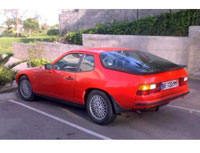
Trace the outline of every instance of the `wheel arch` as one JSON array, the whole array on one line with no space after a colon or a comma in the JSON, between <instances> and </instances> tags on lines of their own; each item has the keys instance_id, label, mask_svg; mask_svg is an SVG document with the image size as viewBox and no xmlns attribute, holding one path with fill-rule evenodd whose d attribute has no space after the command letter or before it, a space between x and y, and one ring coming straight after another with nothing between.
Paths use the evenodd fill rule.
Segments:
<instances>
[{"instance_id":1,"label":"wheel arch","mask_svg":"<svg viewBox=\"0 0 200 153\"><path fill-rule=\"evenodd\" d=\"M85 105L88 97L88 95L92 92L90 91L97 90L103 92L107 95L111 102L112 107L115 114L120 114L120 113L125 111L126 110L121 107L120 106L117 102L113 97L113 96L108 93L107 91L97 88L89 88L85 90L84 97L84 101Z\"/></svg>"},{"instance_id":2,"label":"wheel arch","mask_svg":"<svg viewBox=\"0 0 200 153\"><path fill-rule=\"evenodd\" d=\"M18 84L20 79L22 76L25 76L30 82L29 77L27 74L23 73L22 73L18 75L17 74L16 81Z\"/></svg>"}]
</instances>

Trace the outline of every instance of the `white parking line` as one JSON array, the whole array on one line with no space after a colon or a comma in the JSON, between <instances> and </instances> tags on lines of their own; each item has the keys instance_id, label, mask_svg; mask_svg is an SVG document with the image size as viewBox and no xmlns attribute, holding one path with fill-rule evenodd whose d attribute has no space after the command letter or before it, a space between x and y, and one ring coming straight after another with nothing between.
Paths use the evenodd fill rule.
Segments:
<instances>
[{"instance_id":1,"label":"white parking line","mask_svg":"<svg viewBox=\"0 0 200 153\"><path fill-rule=\"evenodd\" d=\"M193 109L189 108L187 108L180 106L171 105L167 105L168 107L175 108L188 111L191 113L196 112L196 113L200 113L200 110Z\"/></svg>"},{"instance_id":2,"label":"white parking line","mask_svg":"<svg viewBox=\"0 0 200 153\"><path fill-rule=\"evenodd\" d=\"M50 114L42 111L38 109L31 107L27 105L26 105L14 100L10 100L9 102L16 104L17 104L31 110L43 115L53 119L60 122L72 127L73 127L79 130L91 135L101 139L110 140L112 139L110 138L105 136L90 130L85 128L78 125L62 119L53 115Z\"/></svg>"}]
</instances>

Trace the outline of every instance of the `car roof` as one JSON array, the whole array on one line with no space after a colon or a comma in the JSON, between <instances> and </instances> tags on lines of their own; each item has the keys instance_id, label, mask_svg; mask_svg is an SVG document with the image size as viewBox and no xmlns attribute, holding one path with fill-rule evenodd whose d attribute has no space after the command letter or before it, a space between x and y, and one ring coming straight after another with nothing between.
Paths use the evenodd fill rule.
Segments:
<instances>
[{"instance_id":1,"label":"car roof","mask_svg":"<svg viewBox=\"0 0 200 153\"><path fill-rule=\"evenodd\" d=\"M97 48L89 48L77 49L69 51L71 52L77 52L78 51L86 53L94 53L98 54L104 52L114 51L127 50L134 50L136 49L126 48L119 48L105 47L101 47Z\"/></svg>"}]
</instances>

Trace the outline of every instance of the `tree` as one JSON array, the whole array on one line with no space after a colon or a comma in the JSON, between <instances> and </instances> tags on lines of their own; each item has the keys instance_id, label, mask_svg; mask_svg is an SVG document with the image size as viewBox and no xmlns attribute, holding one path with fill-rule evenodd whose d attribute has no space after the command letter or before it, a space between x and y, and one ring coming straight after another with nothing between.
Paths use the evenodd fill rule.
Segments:
<instances>
[{"instance_id":1,"label":"tree","mask_svg":"<svg viewBox=\"0 0 200 153\"><path fill-rule=\"evenodd\" d=\"M9 18L5 21L5 23L7 26L8 31L11 27L11 26L15 24L15 21L13 19Z\"/></svg>"},{"instance_id":2,"label":"tree","mask_svg":"<svg viewBox=\"0 0 200 153\"><path fill-rule=\"evenodd\" d=\"M6 23L8 30L10 29L13 24L15 30L17 34L17 37L20 31L19 28L19 24L21 24L25 14L25 11L24 13L25 9L24 11L20 11L19 9L5 9L3 10L3 14L6 18L5 25Z\"/></svg>"},{"instance_id":3,"label":"tree","mask_svg":"<svg viewBox=\"0 0 200 153\"><path fill-rule=\"evenodd\" d=\"M29 18L25 20L23 24L23 26L26 32L29 32L31 34L33 34L31 33L39 30L39 24L37 20L33 18Z\"/></svg>"}]
</instances>

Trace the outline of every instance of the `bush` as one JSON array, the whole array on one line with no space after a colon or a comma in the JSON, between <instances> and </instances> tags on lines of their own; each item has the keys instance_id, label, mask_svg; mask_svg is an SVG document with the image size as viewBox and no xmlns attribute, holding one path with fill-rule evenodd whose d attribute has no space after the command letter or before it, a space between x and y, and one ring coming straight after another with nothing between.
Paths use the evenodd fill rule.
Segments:
<instances>
[{"instance_id":1,"label":"bush","mask_svg":"<svg viewBox=\"0 0 200 153\"><path fill-rule=\"evenodd\" d=\"M11 83L14 79L15 81L16 72L13 71L5 67L1 66L0 67L0 86L2 86L8 83Z\"/></svg>"},{"instance_id":2,"label":"bush","mask_svg":"<svg viewBox=\"0 0 200 153\"><path fill-rule=\"evenodd\" d=\"M200 25L200 10L192 9L194 10L183 10L178 12L172 13L164 13L160 15L151 17L148 17L131 22L123 22L113 23L109 25L97 25L96 27L85 30L71 32L66 34L66 40L71 43L76 44L82 44L82 35L83 33L92 34L105 34L126 35L156 35L177 36L187 36L188 34L188 30L189 26L194 25Z\"/></svg>"},{"instance_id":3,"label":"bush","mask_svg":"<svg viewBox=\"0 0 200 153\"><path fill-rule=\"evenodd\" d=\"M78 44L82 44L82 33L80 32L71 32L67 34L66 37L66 38L69 43Z\"/></svg>"},{"instance_id":4,"label":"bush","mask_svg":"<svg viewBox=\"0 0 200 153\"><path fill-rule=\"evenodd\" d=\"M59 30L57 29L51 29L47 31L47 35L59 35Z\"/></svg>"},{"instance_id":5,"label":"bush","mask_svg":"<svg viewBox=\"0 0 200 153\"><path fill-rule=\"evenodd\" d=\"M13 69L12 68L21 63L25 61L22 61L15 63L12 64L7 66L7 67L4 66L9 60L12 55L13 57L13 54L9 54L5 55L0 54L0 86L2 86L8 83L11 83L14 79L15 81L16 72L11 70Z\"/></svg>"},{"instance_id":6,"label":"bush","mask_svg":"<svg viewBox=\"0 0 200 153\"><path fill-rule=\"evenodd\" d=\"M51 61L44 59L40 59L34 58L36 59L32 59L27 63L32 67L42 66L46 64L51 63Z\"/></svg>"}]
</instances>

